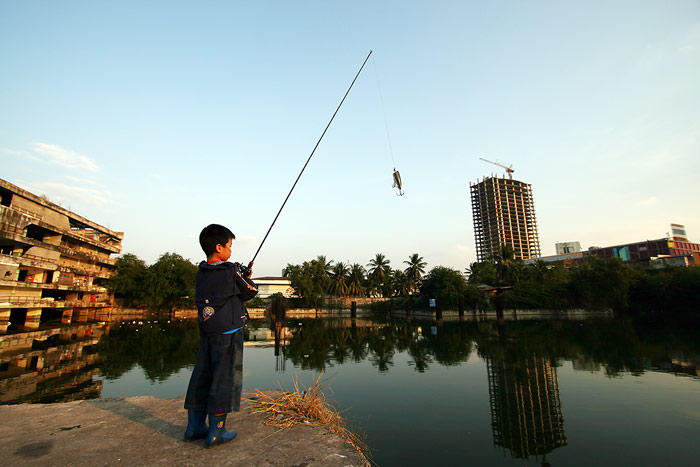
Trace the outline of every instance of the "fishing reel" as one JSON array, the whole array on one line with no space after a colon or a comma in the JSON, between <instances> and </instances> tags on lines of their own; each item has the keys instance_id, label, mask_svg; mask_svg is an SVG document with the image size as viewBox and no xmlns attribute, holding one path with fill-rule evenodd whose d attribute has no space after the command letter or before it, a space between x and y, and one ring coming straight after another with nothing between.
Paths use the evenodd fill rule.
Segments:
<instances>
[{"instance_id":1,"label":"fishing reel","mask_svg":"<svg viewBox=\"0 0 700 467\"><path fill-rule=\"evenodd\" d=\"M252 263L247 266L246 266L240 263L235 263L238 267L243 277L248 278L250 278L252 274Z\"/></svg>"}]
</instances>

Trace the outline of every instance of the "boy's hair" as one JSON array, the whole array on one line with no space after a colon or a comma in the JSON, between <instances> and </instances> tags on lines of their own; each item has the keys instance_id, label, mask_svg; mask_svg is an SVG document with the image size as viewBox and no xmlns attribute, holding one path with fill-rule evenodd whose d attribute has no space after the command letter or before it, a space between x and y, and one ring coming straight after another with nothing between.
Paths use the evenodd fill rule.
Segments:
<instances>
[{"instance_id":1,"label":"boy's hair","mask_svg":"<svg viewBox=\"0 0 700 467\"><path fill-rule=\"evenodd\" d=\"M218 224L210 224L202 230L199 236L199 243L207 257L211 256L212 254L216 252L216 245L220 244L224 247L230 239L235 239L235 235L226 227Z\"/></svg>"}]
</instances>

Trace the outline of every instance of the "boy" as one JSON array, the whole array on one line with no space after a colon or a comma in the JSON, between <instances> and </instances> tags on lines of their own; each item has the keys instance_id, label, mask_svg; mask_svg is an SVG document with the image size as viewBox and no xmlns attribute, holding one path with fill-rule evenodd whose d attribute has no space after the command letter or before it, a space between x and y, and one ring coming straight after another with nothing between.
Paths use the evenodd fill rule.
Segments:
<instances>
[{"instance_id":1,"label":"boy","mask_svg":"<svg viewBox=\"0 0 700 467\"><path fill-rule=\"evenodd\" d=\"M190 380L184 406L188 411L188 424L184 437L185 442L205 438L207 447L228 442L234 439L238 432L225 429L226 413L240 410L242 379L243 328L249 316L242 302L252 299L257 293L257 288L251 278L252 261L246 269L235 263L227 262L231 255L231 244L235 236L226 226L211 224L203 229L199 237L199 242L207 257L206 261L201 261L196 277L196 300L200 338L197 362ZM209 417L209 427L205 424L207 413Z\"/></svg>"}]
</instances>

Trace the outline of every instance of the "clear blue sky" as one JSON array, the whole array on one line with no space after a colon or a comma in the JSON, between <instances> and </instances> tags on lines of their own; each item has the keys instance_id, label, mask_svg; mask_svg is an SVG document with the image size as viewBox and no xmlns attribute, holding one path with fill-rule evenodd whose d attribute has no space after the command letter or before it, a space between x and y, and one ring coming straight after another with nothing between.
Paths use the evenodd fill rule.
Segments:
<instances>
[{"instance_id":1,"label":"clear blue sky","mask_svg":"<svg viewBox=\"0 0 700 467\"><path fill-rule=\"evenodd\" d=\"M233 258L246 263L255 251L301 167L370 48L374 54L320 146L257 259L255 275L276 275L288 263L298 263L324 253L329 259L365 263L378 252L386 254L396 268L413 252L422 255L431 267L442 264L463 270L476 258L468 185L502 169L478 160L482 157L513 165L515 178L532 184L543 254L553 254L555 241L581 241L583 248L664 237L671 222L685 224L691 240L700 241L699 187L700 160L700 1L632 1L567 2L373 1L185 2L1 1L0 7L0 177L61 204L110 228L126 232L122 248L152 263L163 252L177 252L197 262L202 256L195 237L211 221L228 225L237 234ZM405 197L397 197L391 186L392 160L388 139L404 182Z\"/></svg>"}]
</instances>

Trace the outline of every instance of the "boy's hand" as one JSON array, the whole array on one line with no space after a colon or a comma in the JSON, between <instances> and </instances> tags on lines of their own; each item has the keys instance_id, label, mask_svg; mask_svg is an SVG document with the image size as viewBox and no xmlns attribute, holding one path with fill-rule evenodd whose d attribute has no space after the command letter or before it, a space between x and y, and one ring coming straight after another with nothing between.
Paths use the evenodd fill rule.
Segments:
<instances>
[{"instance_id":1,"label":"boy's hand","mask_svg":"<svg viewBox=\"0 0 700 467\"><path fill-rule=\"evenodd\" d=\"M247 269L245 271L245 276L246 278L250 278L252 275L252 270L254 262L252 261L247 265Z\"/></svg>"}]
</instances>

